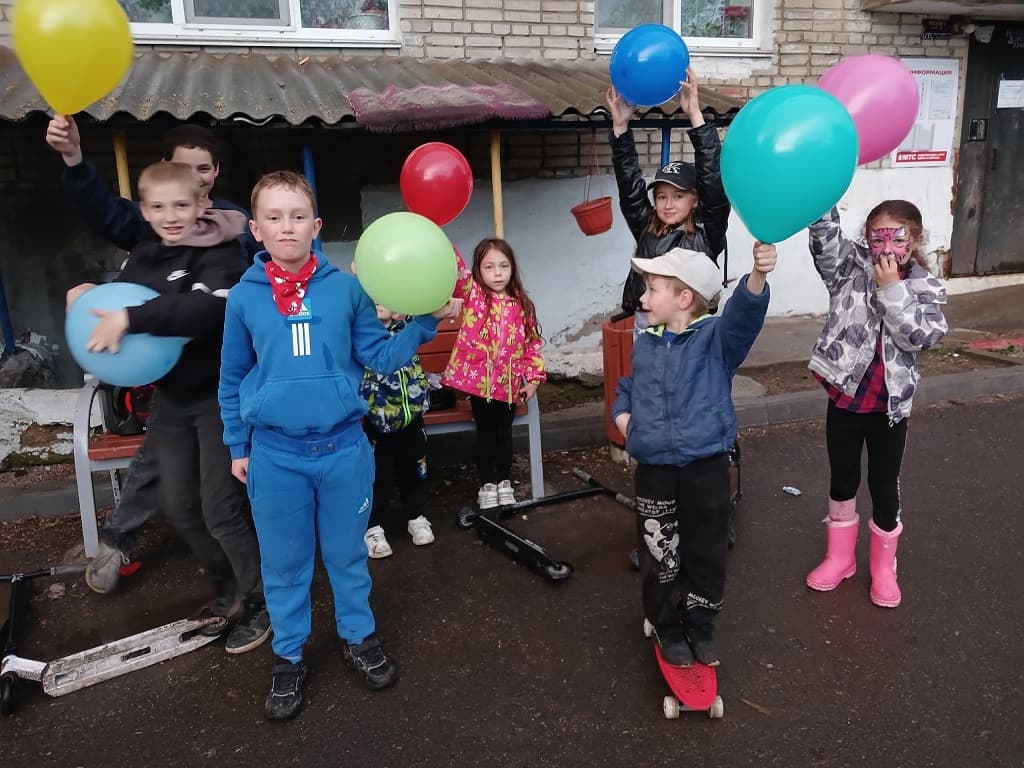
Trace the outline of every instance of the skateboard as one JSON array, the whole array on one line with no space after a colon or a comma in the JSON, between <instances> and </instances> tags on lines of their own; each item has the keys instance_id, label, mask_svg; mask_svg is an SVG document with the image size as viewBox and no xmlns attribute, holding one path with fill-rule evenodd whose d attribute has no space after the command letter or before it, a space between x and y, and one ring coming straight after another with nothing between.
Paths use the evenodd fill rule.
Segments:
<instances>
[{"instance_id":1,"label":"skateboard","mask_svg":"<svg viewBox=\"0 0 1024 768\"><path fill-rule=\"evenodd\" d=\"M705 711L712 720L724 717L724 706L722 698L717 694L717 673L715 668L696 661L689 667L680 667L669 664L663 658L659 647L655 642L654 647L656 659L661 673L673 695L665 696L663 700L663 711L666 719L677 719L683 711ZM653 627L645 618L644 625L644 635L651 638Z\"/></svg>"}]
</instances>

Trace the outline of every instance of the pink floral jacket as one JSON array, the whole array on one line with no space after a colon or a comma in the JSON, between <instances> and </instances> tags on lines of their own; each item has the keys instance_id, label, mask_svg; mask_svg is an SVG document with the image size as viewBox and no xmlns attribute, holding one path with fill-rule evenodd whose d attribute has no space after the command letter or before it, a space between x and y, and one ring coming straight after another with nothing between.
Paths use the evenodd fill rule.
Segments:
<instances>
[{"instance_id":1,"label":"pink floral jacket","mask_svg":"<svg viewBox=\"0 0 1024 768\"><path fill-rule=\"evenodd\" d=\"M493 296L475 281L461 256L457 254L458 276L454 296L464 298L463 321L448 364L442 376L442 383L461 392L485 398L513 403L517 402L519 389L525 383L544 383L547 377L540 351L543 342L541 338L526 339L522 307L515 298Z\"/></svg>"}]
</instances>

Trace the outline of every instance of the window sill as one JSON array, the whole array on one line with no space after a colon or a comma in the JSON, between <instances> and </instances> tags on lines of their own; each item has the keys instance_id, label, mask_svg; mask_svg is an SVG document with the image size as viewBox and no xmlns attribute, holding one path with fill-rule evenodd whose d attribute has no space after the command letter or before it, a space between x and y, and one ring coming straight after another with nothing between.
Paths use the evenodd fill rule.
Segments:
<instances>
[{"instance_id":1,"label":"window sill","mask_svg":"<svg viewBox=\"0 0 1024 768\"><path fill-rule=\"evenodd\" d=\"M376 34L364 33L358 37L309 37L292 34L284 35L236 35L219 33L197 34L193 33L147 34L133 33L133 38L136 43L155 45L177 45L202 46L207 45L249 47L331 48L401 48L402 42L400 33L383 30Z\"/></svg>"},{"instance_id":2,"label":"window sill","mask_svg":"<svg viewBox=\"0 0 1024 768\"><path fill-rule=\"evenodd\" d=\"M715 58L750 58L763 59L770 58L774 55L774 51L770 49L762 49L750 46L733 45L735 46L710 47L700 46L687 46L692 56ZM610 56L615 47L615 42L601 42L595 41L594 52L601 56Z\"/></svg>"}]
</instances>

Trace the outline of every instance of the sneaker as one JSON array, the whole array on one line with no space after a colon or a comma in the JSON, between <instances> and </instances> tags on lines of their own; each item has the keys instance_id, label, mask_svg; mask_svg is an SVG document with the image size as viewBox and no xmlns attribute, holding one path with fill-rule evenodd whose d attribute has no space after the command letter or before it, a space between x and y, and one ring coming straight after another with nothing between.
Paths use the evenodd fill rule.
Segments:
<instances>
[{"instance_id":1,"label":"sneaker","mask_svg":"<svg viewBox=\"0 0 1024 768\"><path fill-rule=\"evenodd\" d=\"M263 643L271 635L272 629L269 614L265 601L261 598L254 600L246 599L241 617L233 625L225 643L225 651L230 654L240 654L253 650Z\"/></svg>"},{"instance_id":2,"label":"sneaker","mask_svg":"<svg viewBox=\"0 0 1024 768\"><path fill-rule=\"evenodd\" d=\"M302 691L308 676L308 669L304 661L300 660L294 663L280 657L275 657L271 690L265 701L264 711L267 719L278 721L288 720L296 716L301 708L303 700Z\"/></svg>"},{"instance_id":3,"label":"sneaker","mask_svg":"<svg viewBox=\"0 0 1024 768\"><path fill-rule=\"evenodd\" d=\"M653 636L659 647L663 659L670 665L681 667L688 667L693 664L694 658L691 648L687 641L685 630L680 625L654 628Z\"/></svg>"},{"instance_id":4,"label":"sneaker","mask_svg":"<svg viewBox=\"0 0 1024 768\"><path fill-rule=\"evenodd\" d=\"M708 624L691 626L687 629L688 639L694 655L699 662L708 666L718 666L720 662L718 651L713 640L713 625Z\"/></svg>"},{"instance_id":5,"label":"sneaker","mask_svg":"<svg viewBox=\"0 0 1024 768\"><path fill-rule=\"evenodd\" d=\"M498 506L498 487L493 483L487 483L482 486L478 492L478 506L480 510L492 509Z\"/></svg>"},{"instance_id":6,"label":"sneaker","mask_svg":"<svg viewBox=\"0 0 1024 768\"><path fill-rule=\"evenodd\" d=\"M98 544L97 553L88 564L85 573L85 580L90 589L99 594L108 594L116 588L119 582L121 566L129 563L130 559L126 553L119 549L108 544L101 540Z\"/></svg>"},{"instance_id":7,"label":"sneaker","mask_svg":"<svg viewBox=\"0 0 1024 768\"><path fill-rule=\"evenodd\" d=\"M509 480L502 480L497 486L497 504L500 506L512 505L516 503L513 489Z\"/></svg>"},{"instance_id":8,"label":"sneaker","mask_svg":"<svg viewBox=\"0 0 1024 768\"><path fill-rule=\"evenodd\" d=\"M353 644L343 641L343 647L342 651L344 660L353 667L363 683L369 688L375 690L384 688L394 683L397 679L397 668L384 654L379 640L375 635L371 635L359 644Z\"/></svg>"},{"instance_id":9,"label":"sneaker","mask_svg":"<svg viewBox=\"0 0 1024 768\"><path fill-rule=\"evenodd\" d=\"M388 557L392 555L393 551L385 536L384 530L380 525L370 527L364 535L364 541L366 545L369 557L373 559L380 559Z\"/></svg>"},{"instance_id":10,"label":"sneaker","mask_svg":"<svg viewBox=\"0 0 1024 768\"><path fill-rule=\"evenodd\" d=\"M421 546L433 543L435 538L432 532L431 524L428 519L421 515L408 522L407 529L415 546Z\"/></svg>"}]
</instances>

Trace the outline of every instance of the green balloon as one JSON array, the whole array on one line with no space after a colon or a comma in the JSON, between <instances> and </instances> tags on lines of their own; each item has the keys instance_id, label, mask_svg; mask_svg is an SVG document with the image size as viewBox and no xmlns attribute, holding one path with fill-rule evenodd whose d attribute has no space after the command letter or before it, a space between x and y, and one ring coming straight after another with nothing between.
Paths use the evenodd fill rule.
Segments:
<instances>
[{"instance_id":1,"label":"green balloon","mask_svg":"<svg viewBox=\"0 0 1024 768\"><path fill-rule=\"evenodd\" d=\"M456 261L452 244L441 228L424 216L408 212L395 212L377 219L362 233L355 250L356 275L364 289L374 301L395 312L410 315L430 314L444 306L452 295L456 280Z\"/></svg>"}]
</instances>

